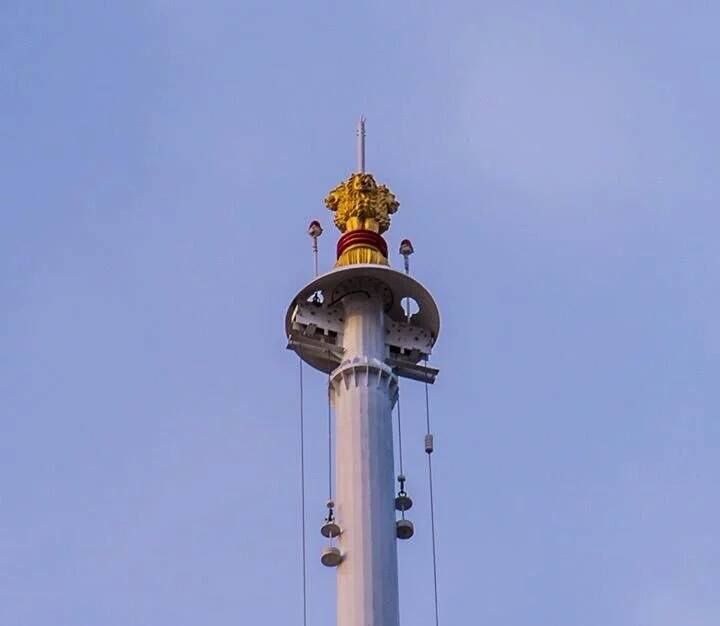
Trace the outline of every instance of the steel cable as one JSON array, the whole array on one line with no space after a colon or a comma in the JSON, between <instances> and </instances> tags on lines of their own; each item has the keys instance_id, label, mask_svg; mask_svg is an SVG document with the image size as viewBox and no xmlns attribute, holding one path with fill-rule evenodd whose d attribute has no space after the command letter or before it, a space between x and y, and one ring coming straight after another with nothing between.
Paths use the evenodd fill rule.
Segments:
<instances>
[{"instance_id":1,"label":"steel cable","mask_svg":"<svg viewBox=\"0 0 720 626\"><path fill-rule=\"evenodd\" d=\"M303 626L307 626L307 556L306 533L306 509L305 486L304 414L304 396L303 365L302 358L299 357L299 416L300 418L299 433L301 488L301 535L302 579L303 613Z\"/></svg>"},{"instance_id":2,"label":"steel cable","mask_svg":"<svg viewBox=\"0 0 720 626\"><path fill-rule=\"evenodd\" d=\"M425 392L426 426L427 430L426 439L426 448L428 463L429 496L430 502L431 531L432 541L433 577L434 597L435 625L439 626L438 580L437 565L437 550L433 483L432 460L433 445L430 418L429 393L429 383L425 381ZM427 368L427 359L424 364ZM428 446L428 439L430 443Z\"/></svg>"}]
</instances>

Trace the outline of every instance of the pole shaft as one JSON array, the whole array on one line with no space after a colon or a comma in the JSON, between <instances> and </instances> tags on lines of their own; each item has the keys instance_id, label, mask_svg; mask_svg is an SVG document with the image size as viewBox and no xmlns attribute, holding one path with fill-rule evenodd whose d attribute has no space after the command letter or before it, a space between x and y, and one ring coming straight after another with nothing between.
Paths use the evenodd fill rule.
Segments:
<instances>
[{"instance_id":1,"label":"pole shaft","mask_svg":"<svg viewBox=\"0 0 720 626\"><path fill-rule=\"evenodd\" d=\"M337 517L343 531L338 544L345 558L338 568L338 626L399 626L398 572L394 502L394 469L392 423L392 408L397 396L397 381L391 370L384 364L385 350L384 316L382 302L378 296L359 293L346 297L344 304L344 363L333 374L333 397L336 419L336 493Z\"/></svg>"}]
</instances>

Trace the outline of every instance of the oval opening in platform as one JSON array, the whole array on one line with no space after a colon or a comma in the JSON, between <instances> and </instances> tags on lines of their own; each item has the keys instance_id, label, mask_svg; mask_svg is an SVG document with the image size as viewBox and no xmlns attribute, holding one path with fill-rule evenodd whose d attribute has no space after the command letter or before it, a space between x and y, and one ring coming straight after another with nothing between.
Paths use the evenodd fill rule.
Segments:
<instances>
[{"instance_id":1,"label":"oval opening in platform","mask_svg":"<svg viewBox=\"0 0 720 626\"><path fill-rule=\"evenodd\" d=\"M407 318L409 319L420 311L420 307L417 301L409 296L406 296L401 299L401 304Z\"/></svg>"}]
</instances>

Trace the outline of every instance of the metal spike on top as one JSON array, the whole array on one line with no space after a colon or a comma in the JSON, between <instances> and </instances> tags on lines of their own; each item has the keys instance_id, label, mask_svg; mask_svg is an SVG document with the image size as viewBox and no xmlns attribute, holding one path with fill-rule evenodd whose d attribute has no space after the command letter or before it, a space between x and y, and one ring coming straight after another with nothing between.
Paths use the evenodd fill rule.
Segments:
<instances>
[{"instance_id":1,"label":"metal spike on top","mask_svg":"<svg viewBox=\"0 0 720 626\"><path fill-rule=\"evenodd\" d=\"M358 122L357 133L357 165L359 173L365 173L365 142L366 132L365 125L366 119L362 114Z\"/></svg>"},{"instance_id":2,"label":"metal spike on top","mask_svg":"<svg viewBox=\"0 0 720 626\"><path fill-rule=\"evenodd\" d=\"M387 244L381 235L390 228L391 216L397 211L399 204L393 193L384 185L379 185L371 174L365 172L365 117L360 117L357 128L357 171L331 191L325 199L325 204L334 214L334 223L343 235L338 242L336 267L358 264L389 265Z\"/></svg>"}]
</instances>

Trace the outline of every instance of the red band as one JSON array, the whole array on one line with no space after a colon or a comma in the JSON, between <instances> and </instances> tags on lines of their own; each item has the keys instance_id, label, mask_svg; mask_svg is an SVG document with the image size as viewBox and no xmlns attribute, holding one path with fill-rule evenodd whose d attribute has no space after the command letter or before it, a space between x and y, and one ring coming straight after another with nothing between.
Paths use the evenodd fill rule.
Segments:
<instances>
[{"instance_id":1,"label":"red band","mask_svg":"<svg viewBox=\"0 0 720 626\"><path fill-rule=\"evenodd\" d=\"M344 252L349 248L353 246L364 246L374 248L381 252L387 259L388 253L387 244L381 235L372 231L366 230L352 230L343 234L338 241L337 246L337 258L339 259Z\"/></svg>"}]
</instances>

